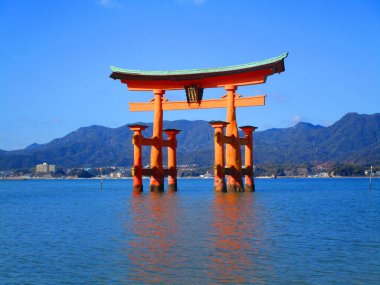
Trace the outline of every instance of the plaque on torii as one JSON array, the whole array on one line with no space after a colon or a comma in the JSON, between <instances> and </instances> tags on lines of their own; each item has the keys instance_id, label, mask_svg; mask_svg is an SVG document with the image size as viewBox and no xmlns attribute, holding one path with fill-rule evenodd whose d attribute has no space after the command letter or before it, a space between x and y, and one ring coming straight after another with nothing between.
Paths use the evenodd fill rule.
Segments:
<instances>
[{"instance_id":1,"label":"plaque on torii","mask_svg":"<svg viewBox=\"0 0 380 285\"><path fill-rule=\"evenodd\" d=\"M180 130L163 130L163 111L220 108L227 108L226 122L218 121L210 122L215 131L214 187L215 191L254 191L253 168L252 133L257 128L252 126L240 127L245 134L244 138L239 138L236 120L236 107L265 106L265 95L243 97L236 93L237 87L265 83L268 76L285 71L284 60L289 53L286 53L271 59L239 65L216 68L167 71L148 71L125 69L111 67L112 73L109 77L119 80L126 85L130 91L152 91L155 97L149 102L129 102L130 112L149 111L154 111L153 133L151 138L143 138L141 132L147 127L140 125L131 125L130 127L134 134L132 143L134 144L134 162L132 173L134 180L133 185L134 191L142 191L142 175L150 175L150 191L164 191L164 177L168 175L168 190L177 191L176 144L176 136ZM204 99L204 92L205 88L223 88L228 92L219 99ZM150 167L142 169L141 148L144 144L151 146ZM164 98L165 91L184 90L186 100L170 101ZM163 169L162 160L162 147L168 147L168 167ZM242 165L241 145L245 145L245 166ZM168 139L163 139L163 132L167 133ZM224 180L227 174L227 186ZM224 154L224 144L226 144L226 150Z\"/></svg>"}]
</instances>

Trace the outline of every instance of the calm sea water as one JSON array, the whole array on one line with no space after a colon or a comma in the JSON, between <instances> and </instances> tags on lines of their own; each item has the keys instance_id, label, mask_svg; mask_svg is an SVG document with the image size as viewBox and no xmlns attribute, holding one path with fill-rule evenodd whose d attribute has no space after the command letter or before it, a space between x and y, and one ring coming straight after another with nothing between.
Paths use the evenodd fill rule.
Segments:
<instances>
[{"instance_id":1,"label":"calm sea water","mask_svg":"<svg viewBox=\"0 0 380 285\"><path fill-rule=\"evenodd\" d=\"M100 182L95 180L74 180L0 181L0 284L380 284L380 181L376 184L377 190L368 191L368 179L256 179L257 192L253 193L213 193L212 180L206 179L179 180L179 192L158 194L146 192L136 197L131 191L131 180L105 180L100 191ZM149 181L144 181L146 190Z\"/></svg>"}]
</instances>

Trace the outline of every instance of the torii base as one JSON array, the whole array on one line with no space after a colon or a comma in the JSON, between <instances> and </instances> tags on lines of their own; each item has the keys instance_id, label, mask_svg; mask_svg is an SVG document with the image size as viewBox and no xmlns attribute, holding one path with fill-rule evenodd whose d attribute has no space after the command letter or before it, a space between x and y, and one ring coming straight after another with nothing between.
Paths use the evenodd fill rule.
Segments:
<instances>
[{"instance_id":1,"label":"torii base","mask_svg":"<svg viewBox=\"0 0 380 285\"><path fill-rule=\"evenodd\" d=\"M245 178L245 191L248 192L254 192L255 190L255 185L253 177L246 175Z\"/></svg>"},{"instance_id":2,"label":"torii base","mask_svg":"<svg viewBox=\"0 0 380 285\"><path fill-rule=\"evenodd\" d=\"M227 192L226 184L224 178L215 177L214 180L214 191L217 192Z\"/></svg>"},{"instance_id":3,"label":"torii base","mask_svg":"<svg viewBox=\"0 0 380 285\"><path fill-rule=\"evenodd\" d=\"M245 189L242 185L236 184L228 184L227 187L227 192L244 192L245 190Z\"/></svg>"},{"instance_id":4,"label":"torii base","mask_svg":"<svg viewBox=\"0 0 380 285\"><path fill-rule=\"evenodd\" d=\"M224 129L229 123L221 121L213 121L209 123L214 129L214 147L215 151L214 156L215 156L214 169L214 191L219 192L251 192L255 191L255 187L253 178L254 174L253 168L252 139L252 134L256 127L248 126L241 127L245 134L244 138L229 136L224 136ZM224 144L230 144L238 142L239 149L241 145L245 145L245 164L243 168L241 164L236 167L225 167L225 163ZM232 161L237 161L236 157L232 157ZM225 179L226 174L227 176L227 184L226 186ZM245 178L245 184L243 184L243 178Z\"/></svg>"},{"instance_id":5,"label":"torii base","mask_svg":"<svg viewBox=\"0 0 380 285\"><path fill-rule=\"evenodd\" d=\"M181 130L172 129L162 130L167 134L168 138L167 140L155 137L153 138L143 138L142 132L148 127L140 124L133 124L128 127L134 132L132 140L132 144L134 145L134 166L132 167L133 185L133 191L137 193L143 191L143 184L142 177L143 175L152 177L150 178L149 192L164 192L164 177L168 175L168 189L172 192L177 191L177 179L176 156L176 136ZM151 157L151 166L152 164L152 156L154 163L154 167L148 168L143 168L142 163L142 145L154 146L156 150ZM168 147L168 168L162 168L162 147Z\"/></svg>"},{"instance_id":6,"label":"torii base","mask_svg":"<svg viewBox=\"0 0 380 285\"><path fill-rule=\"evenodd\" d=\"M172 183L174 184L168 184L168 191L171 192L177 192L178 188L177 190L177 183Z\"/></svg>"},{"instance_id":7,"label":"torii base","mask_svg":"<svg viewBox=\"0 0 380 285\"><path fill-rule=\"evenodd\" d=\"M149 188L150 192L164 192L164 179L156 180L158 179L151 179Z\"/></svg>"},{"instance_id":8,"label":"torii base","mask_svg":"<svg viewBox=\"0 0 380 285\"><path fill-rule=\"evenodd\" d=\"M137 193L142 192L143 192L143 185L135 185L137 186L133 186L133 191Z\"/></svg>"},{"instance_id":9,"label":"torii base","mask_svg":"<svg viewBox=\"0 0 380 285\"><path fill-rule=\"evenodd\" d=\"M150 185L149 188L150 192L164 192L164 185Z\"/></svg>"}]
</instances>

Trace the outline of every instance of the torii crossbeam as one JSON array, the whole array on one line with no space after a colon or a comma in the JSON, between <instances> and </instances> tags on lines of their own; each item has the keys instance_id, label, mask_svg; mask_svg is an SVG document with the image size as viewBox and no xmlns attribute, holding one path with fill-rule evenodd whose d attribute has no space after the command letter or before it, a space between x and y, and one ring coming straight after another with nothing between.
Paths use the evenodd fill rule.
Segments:
<instances>
[{"instance_id":1,"label":"torii crossbeam","mask_svg":"<svg viewBox=\"0 0 380 285\"><path fill-rule=\"evenodd\" d=\"M180 130L166 130L168 137L167 141L162 139L163 126L163 111L217 108L227 108L226 122L217 121L210 123L215 128L215 139L214 190L219 191L254 191L253 171L252 132L257 128L250 126L241 127L245 134L245 138L239 138L236 120L236 107L265 106L265 95L249 97L242 97L236 93L238 86L251 85L265 83L268 76L285 71L284 60L289 53L285 53L280 56L267 60L240 65L216 68L167 71L148 71L125 69L111 67L112 73L110 77L114 79L118 79L127 86L129 90L138 91L152 91L155 97L151 102L137 103L130 103L130 111L154 111L153 134L151 139L143 138L141 132L147 126L133 125L129 126L134 132L134 164L133 168L134 186L134 191L142 191L142 175L151 175L150 191L164 191L164 176L168 174L168 185L170 190L177 191L176 146L176 135ZM217 88L222 87L228 92L221 99L203 99L203 89L208 88ZM169 101L163 96L167 90L186 90L186 101ZM141 162L141 145L151 145L150 169L143 169ZM168 168L164 169L162 165L162 147L168 147ZM240 149L240 145L245 145L245 167L242 167L242 157ZM224 176L228 175L227 188L226 186ZM226 155L224 158L224 144L226 144ZM242 176L245 176L245 190L243 182ZM226 135L224 135L224 127L226 127Z\"/></svg>"}]
</instances>

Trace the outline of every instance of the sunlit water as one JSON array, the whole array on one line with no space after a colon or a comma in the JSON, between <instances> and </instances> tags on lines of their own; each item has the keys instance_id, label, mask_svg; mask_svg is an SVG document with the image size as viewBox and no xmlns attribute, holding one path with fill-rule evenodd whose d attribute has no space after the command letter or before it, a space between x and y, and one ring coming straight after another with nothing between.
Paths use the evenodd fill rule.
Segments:
<instances>
[{"instance_id":1,"label":"sunlit water","mask_svg":"<svg viewBox=\"0 0 380 285\"><path fill-rule=\"evenodd\" d=\"M368 179L274 179L256 180L257 191L253 193L213 193L211 179L184 179L179 181L179 192L158 194L146 192L136 197L131 191L131 180L105 180L101 191L99 180L0 181L0 284L380 284L380 180L377 189L368 191ZM143 182L146 190L148 180Z\"/></svg>"}]
</instances>

